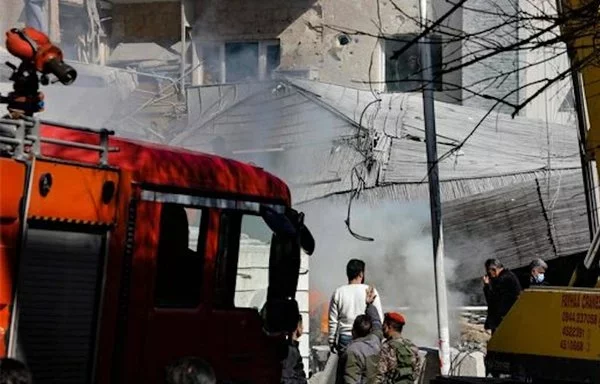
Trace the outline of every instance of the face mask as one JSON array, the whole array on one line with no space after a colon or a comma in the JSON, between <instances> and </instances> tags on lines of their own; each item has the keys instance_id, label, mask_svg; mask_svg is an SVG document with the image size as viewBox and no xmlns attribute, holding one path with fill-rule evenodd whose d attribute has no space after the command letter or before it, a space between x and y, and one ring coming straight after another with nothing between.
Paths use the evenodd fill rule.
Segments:
<instances>
[{"instance_id":1,"label":"face mask","mask_svg":"<svg viewBox=\"0 0 600 384\"><path fill-rule=\"evenodd\" d=\"M541 273L536 276L535 277L535 281L538 283L542 283L544 281L544 277L545 277L543 273Z\"/></svg>"}]
</instances>

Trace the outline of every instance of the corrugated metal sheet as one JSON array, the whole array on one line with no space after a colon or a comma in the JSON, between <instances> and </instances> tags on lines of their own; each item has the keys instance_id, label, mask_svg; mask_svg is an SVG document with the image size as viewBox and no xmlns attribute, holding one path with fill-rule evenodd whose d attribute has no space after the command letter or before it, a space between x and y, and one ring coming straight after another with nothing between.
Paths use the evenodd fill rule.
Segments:
<instances>
[{"instance_id":1,"label":"corrugated metal sheet","mask_svg":"<svg viewBox=\"0 0 600 384\"><path fill-rule=\"evenodd\" d=\"M581 177L580 173L568 173L549 179L538 179L499 189L492 192L448 203L444 211L449 257L460 261L459 269L466 278L474 278L481 274L483 260L489 257L498 257L509 269L527 265L533 258L540 257L549 260L586 251L589 245L589 235ZM477 249L473 249L473 244L477 244Z\"/></svg>"},{"instance_id":2,"label":"corrugated metal sheet","mask_svg":"<svg viewBox=\"0 0 600 384\"><path fill-rule=\"evenodd\" d=\"M513 119L507 114L492 113L479 127L457 154L439 163L441 180L447 180L499 176L545 169L570 169L580 167L576 127L517 117ZM376 131L392 137L389 162L380 183L397 183L421 181L426 174L426 159L422 100L419 94L394 93L377 95L382 101L365 110L363 118ZM457 147L488 111L437 102L435 106L438 141L438 151L441 155ZM321 100L355 121L360 120L360 114L375 97L369 92L305 80L291 80L294 85L315 95Z\"/></svg>"},{"instance_id":3,"label":"corrugated metal sheet","mask_svg":"<svg viewBox=\"0 0 600 384\"><path fill-rule=\"evenodd\" d=\"M548 171L542 171L519 173L511 175L441 181L440 186L441 198L443 202L448 202L466 197L496 190L502 188L515 186L523 182L532 180L558 177L561 172L575 172L580 175L577 171L571 170L546 172ZM358 200L369 204L376 204L381 201L427 201L429 198L429 188L425 179L424 182L387 184L365 189L361 193ZM347 202L349 194L345 192L335 194L323 195L319 198L325 198L329 201L334 202ZM298 204L308 203L310 201L303 201ZM581 193L583 193L583 185L581 185Z\"/></svg>"},{"instance_id":4,"label":"corrugated metal sheet","mask_svg":"<svg viewBox=\"0 0 600 384\"><path fill-rule=\"evenodd\" d=\"M458 263L455 273L458 280L468 280L481 276L483 262L489 258L499 258L509 269L526 265L534 258L543 257L546 261L587 251L590 242L581 174L578 170L548 173L539 172L534 178L529 173L519 178L513 177L495 178L472 184L472 188L484 186L488 190L479 194L475 188L464 191L453 191L458 182L442 182L442 191L448 201L443 206L445 248L447 257ZM404 184L368 189L361 194L357 201L373 206L385 201L428 200L427 183L408 185ZM320 199L318 203L343 204L348 202L349 194L345 193ZM458 199L454 197L467 192L470 197ZM311 206L310 202L302 205L304 210Z\"/></svg>"},{"instance_id":5,"label":"corrugated metal sheet","mask_svg":"<svg viewBox=\"0 0 600 384\"><path fill-rule=\"evenodd\" d=\"M370 129L377 142L375 153L376 163L365 176L365 188L405 189L403 196L410 200L414 194L420 195L427 170L426 164L421 96L414 94L378 94L381 101L365 109L375 98L370 92L306 80L288 79L284 81L255 84L228 85L217 87L197 87L188 90L188 107L192 121L189 129L174 140L172 144L212 152L211 140L220 136L227 142L228 156L255 163L285 178L293 187L294 201L300 202L349 191L351 187L351 170L365 158L356 148L356 136L365 132L357 128L359 122ZM530 179L545 169L558 170L579 169L576 128L500 114L491 114L464 146L440 163L440 177L445 184L446 199L460 198L520 180ZM435 106L440 155L456 147L485 115L485 111L438 102Z\"/></svg>"},{"instance_id":6,"label":"corrugated metal sheet","mask_svg":"<svg viewBox=\"0 0 600 384\"><path fill-rule=\"evenodd\" d=\"M199 111L199 125L193 125L176 139L175 144L211 152L210 140L219 136L225 138L230 156L257 164L284 177L291 186L295 204L319 200L347 203L352 186L352 169L365 158L357 149L357 137L365 138L365 128L359 128L359 122L368 129L374 142L374 164L369 172L363 172L365 185L359 199L374 204L383 201L427 201L428 193L421 95L415 94L377 94L381 101L368 106L376 97L369 92L306 80L288 79L266 84L254 92L246 85L227 85L219 89L244 96L230 97L216 108L216 90L199 87L189 91L188 109ZM465 279L476 277L481 273L480 262L490 257L498 257L511 266L522 265L538 255L553 258L585 251L589 242L577 139L576 127L492 113L462 147L440 162L441 189L445 215L445 229L449 252L463 260L460 272ZM440 154L456 148L467 137L487 111L436 102L436 121ZM198 100L212 100L212 107L203 106Z\"/></svg>"}]
</instances>

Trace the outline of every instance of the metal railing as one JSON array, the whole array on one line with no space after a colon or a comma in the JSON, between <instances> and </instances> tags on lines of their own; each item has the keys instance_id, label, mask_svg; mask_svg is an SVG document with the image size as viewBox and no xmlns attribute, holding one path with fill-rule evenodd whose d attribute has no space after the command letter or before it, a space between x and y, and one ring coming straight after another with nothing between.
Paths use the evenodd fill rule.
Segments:
<instances>
[{"instance_id":1,"label":"metal railing","mask_svg":"<svg viewBox=\"0 0 600 384\"><path fill-rule=\"evenodd\" d=\"M24 117L19 119L12 119L4 118L0 119L0 155L4 156L8 156L19 159L24 159L41 156L41 143L44 143L92 151L99 153L99 159L98 164L101 166L108 166L108 157L109 153L118 151L118 148L109 146L109 136L114 135L114 131L104 129L98 130L82 127L61 125L60 128L81 132L96 134L100 137L98 145L66 140L44 137L40 135L40 120L30 117Z\"/></svg>"}]
</instances>

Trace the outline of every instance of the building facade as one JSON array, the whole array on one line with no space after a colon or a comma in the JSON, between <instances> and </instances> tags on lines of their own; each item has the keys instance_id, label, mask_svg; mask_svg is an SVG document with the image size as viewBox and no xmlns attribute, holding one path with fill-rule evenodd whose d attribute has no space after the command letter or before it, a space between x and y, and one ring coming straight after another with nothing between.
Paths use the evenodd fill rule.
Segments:
<instances>
[{"instance_id":1,"label":"building facade","mask_svg":"<svg viewBox=\"0 0 600 384\"><path fill-rule=\"evenodd\" d=\"M60 43L68 58L88 62L128 68L176 79L184 75L186 85L209 85L267 80L278 74L298 77L355 88L384 92L410 92L419 88L421 64L417 46L400 51L420 30L418 1L291 0L282 4L274 0L205 0L96 0L87 3L95 5L96 12L89 12L82 0L8 0L0 17L0 26L4 29L29 23L40 23L53 39ZM466 7L455 10L432 37L431 48L437 100L481 108L491 108L496 102L492 99L477 96L483 94L517 105L533 95L541 86L544 78L558 75L569 66L564 47L559 46L532 50L508 50L476 63L461 67L483 52L480 46L492 43L506 46L528 37L532 31L547 27L543 21L530 25L531 14L553 15L556 11L553 2L545 0L538 5L522 0L472 0ZM570 80L566 78L552 86L524 108L519 114L529 117L569 123L575 121ZM452 2L433 1L427 17L433 22L451 10ZM526 15L521 23L517 22L519 14ZM151 91L165 86L152 84ZM186 62L180 64L183 53ZM511 112L509 107L501 110Z\"/></svg>"},{"instance_id":2,"label":"building facade","mask_svg":"<svg viewBox=\"0 0 600 384\"><path fill-rule=\"evenodd\" d=\"M420 58L416 49L410 49L400 55L395 54L420 31L418 2L414 0L365 2L346 0L292 0L283 4L274 0L258 1L222 0L174 2L164 1L143 3L137 0L115 0L105 27L109 37L109 46L114 50L119 44L153 42L172 52L181 52L181 46L173 46L183 37L194 44L186 44L186 76L188 84L205 85L265 80L278 73L363 89L389 92L414 91L420 67ZM434 36L432 46L434 74L440 72L444 61L458 60L461 54L460 42L446 42L442 36ZM437 76L436 88L440 99L457 102L461 97L459 72ZM460 30L462 25L462 13L459 9L442 26L453 31ZM445 13L450 7L447 2L436 2L429 13L432 20Z\"/></svg>"}]
</instances>

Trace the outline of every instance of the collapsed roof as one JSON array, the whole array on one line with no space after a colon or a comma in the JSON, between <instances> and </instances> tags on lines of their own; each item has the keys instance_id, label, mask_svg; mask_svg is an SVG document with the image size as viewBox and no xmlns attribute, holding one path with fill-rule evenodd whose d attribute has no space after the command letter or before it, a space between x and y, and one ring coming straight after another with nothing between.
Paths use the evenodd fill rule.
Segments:
<instances>
[{"instance_id":1,"label":"collapsed roof","mask_svg":"<svg viewBox=\"0 0 600 384\"><path fill-rule=\"evenodd\" d=\"M172 144L233 157L258 164L282 176L290 184L295 203L309 205L314 201L347 202L354 187L361 186L360 199L371 204L383 201L427 201L428 195L424 124L421 95L415 94L378 94L319 82L287 78L276 82L195 87L188 89L188 129L173 139ZM435 105L439 155L448 154L439 163L445 230L449 253L461 255L472 268L461 268L462 279L479 277L481 266L469 258L474 257L481 261L489 257L498 257L509 267L523 266L536 257L554 258L584 252L589 243L576 128L570 126L494 113L485 118L487 111L439 102ZM485 241L486 246L474 253L470 239Z\"/></svg>"}]
</instances>

